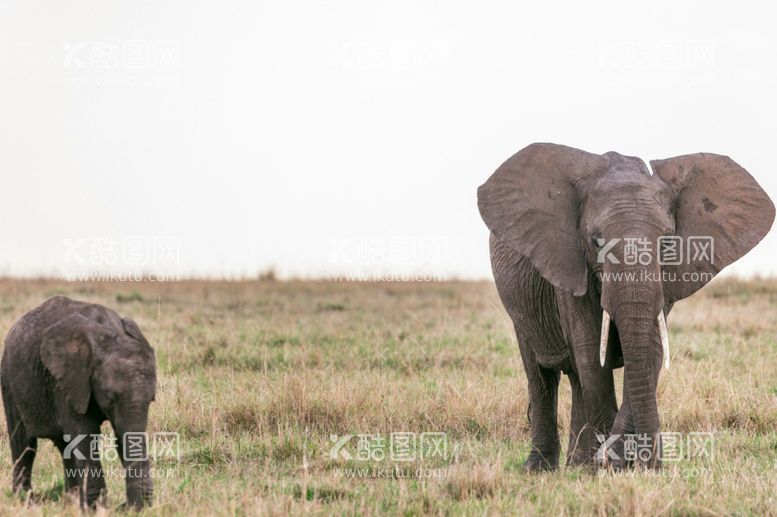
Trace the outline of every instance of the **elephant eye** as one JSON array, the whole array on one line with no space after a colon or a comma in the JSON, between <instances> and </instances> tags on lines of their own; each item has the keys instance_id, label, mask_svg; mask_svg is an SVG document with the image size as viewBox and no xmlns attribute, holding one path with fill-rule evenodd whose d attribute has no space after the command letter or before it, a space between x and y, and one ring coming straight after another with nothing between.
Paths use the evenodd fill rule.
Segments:
<instances>
[{"instance_id":1,"label":"elephant eye","mask_svg":"<svg viewBox=\"0 0 777 517\"><path fill-rule=\"evenodd\" d=\"M594 247L599 248L601 247L600 240L601 242L601 237L600 235L595 233L591 235L591 242Z\"/></svg>"}]
</instances>

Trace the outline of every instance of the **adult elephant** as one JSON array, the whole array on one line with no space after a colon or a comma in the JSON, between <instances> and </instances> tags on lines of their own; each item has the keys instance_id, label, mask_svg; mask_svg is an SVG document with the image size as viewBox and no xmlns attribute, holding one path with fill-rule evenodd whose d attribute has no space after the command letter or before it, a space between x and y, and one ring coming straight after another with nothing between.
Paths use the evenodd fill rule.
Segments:
<instances>
[{"instance_id":1,"label":"adult elephant","mask_svg":"<svg viewBox=\"0 0 777 517\"><path fill-rule=\"evenodd\" d=\"M525 465L531 471L557 468L560 450L556 419L559 372L568 374L572 393L571 433L567 464L592 464L600 442L596 435L610 435L612 465L624 467L624 435L637 435L636 466L656 466L659 460L660 440L656 388L663 358L669 366L669 344L665 318L674 303L696 292L723 268L745 254L765 236L774 220L774 205L747 171L726 156L702 153L652 161L653 175L642 160L612 152L599 155L555 144L539 143L530 145L505 161L478 191L479 212L491 232L490 246L492 267L498 293L513 322L528 383L532 447ZM612 369L624 366L624 386L621 408L617 408Z\"/></svg>"}]
</instances>

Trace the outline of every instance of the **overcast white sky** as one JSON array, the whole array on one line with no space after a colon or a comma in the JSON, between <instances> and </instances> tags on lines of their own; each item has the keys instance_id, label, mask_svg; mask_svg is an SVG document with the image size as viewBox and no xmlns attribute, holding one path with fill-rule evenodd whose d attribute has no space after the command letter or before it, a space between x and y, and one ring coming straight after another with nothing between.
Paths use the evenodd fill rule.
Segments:
<instances>
[{"instance_id":1,"label":"overcast white sky","mask_svg":"<svg viewBox=\"0 0 777 517\"><path fill-rule=\"evenodd\" d=\"M751 172L773 199L777 199L777 102L777 43L774 28L775 14L766 2L745 7L722 2L575 2L568 5L534 2L303 1L88 1L80 3L20 0L0 5L0 274L61 274L70 268L100 266L158 268L186 274L251 275L273 265L283 275L321 275L336 272L422 271L469 277L490 277L488 233L476 209L476 189L504 159L533 141L557 142L599 153L614 150L648 160L701 151L727 154ZM774 233L731 269L741 274L774 274L777 237Z\"/></svg>"}]
</instances>

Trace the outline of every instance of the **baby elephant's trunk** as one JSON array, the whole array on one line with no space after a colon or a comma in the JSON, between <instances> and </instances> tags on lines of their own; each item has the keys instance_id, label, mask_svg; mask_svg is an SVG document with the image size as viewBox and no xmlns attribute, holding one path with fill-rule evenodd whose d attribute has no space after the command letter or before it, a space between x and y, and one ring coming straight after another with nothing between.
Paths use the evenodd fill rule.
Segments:
<instances>
[{"instance_id":1,"label":"baby elephant's trunk","mask_svg":"<svg viewBox=\"0 0 777 517\"><path fill-rule=\"evenodd\" d=\"M130 508L140 509L144 506L151 504L153 496L153 482L150 470L148 436L145 431L146 425L147 408L143 409L139 418L134 418L130 420L133 424L117 426L117 434L121 444L120 449L122 463L125 469L127 504Z\"/></svg>"},{"instance_id":2,"label":"baby elephant's trunk","mask_svg":"<svg viewBox=\"0 0 777 517\"><path fill-rule=\"evenodd\" d=\"M127 502L128 506L136 509L140 509L144 506L151 504L153 497L153 481L150 475L149 461L143 462L136 462L130 467L126 467L127 471L126 488ZM129 477L131 473L133 477Z\"/></svg>"}]
</instances>

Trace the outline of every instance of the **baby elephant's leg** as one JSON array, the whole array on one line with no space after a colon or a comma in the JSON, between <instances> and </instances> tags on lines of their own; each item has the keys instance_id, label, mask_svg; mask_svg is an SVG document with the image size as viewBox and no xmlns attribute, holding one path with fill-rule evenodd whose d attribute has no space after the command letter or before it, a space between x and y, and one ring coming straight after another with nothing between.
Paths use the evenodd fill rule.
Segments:
<instances>
[{"instance_id":1,"label":"baby elephant's leg","mask_svg":"<svg viewBox=\"0 0 777 517\"><path fill-rule=\"evenodd\" d=\"M14 492L30 490L32 468L36 453L37 445L37 438L29 436L15 405L7 391L3 386L3 401L6 414L13 465L12 474L12 488Z\"/></svg>"},{"instance_id":2,"label":"baby elephant's leg","mask_svg":"<svg viewBox=\"0 0 777 517\"><path fill-rule=\"evenodd\" d=\"M12 437L11 442L12 458L13 462L12 483L13 492L26 491L31 490L31 480L32 468L36 454L37 444L37 438L28 438L24 432L17 431L17 435Z\"/></svg>"},{"instance_id":3,"label":"baby elephant's leg","mask_svg":"<svg viewBox=\"0 0 777 517\"><path fill-rule=\"evenodd\" d=\"M66 436L68 440L63 441L65 447L61 449L66 472L65 488L70 489L78 486L80 504L82 508L93 508L99 497L104 493L106 488L105 475L99 458L92 449L91 444L98 437L99 427L95 427L90 433L74 433Z\"/></svg>"},{"instance_id":4,"label":"baby elephant's leg","mask_svg":"<svg viewBox=\"0 0 777 517\"><path fill-rule=\"evenodd\" d=\"M61 438L54 441L55 445L59 451L63 458L64 474L64 484L66 493L78 488L78 482L76 478L76 464L70 454L66 454L65 450L67 445L67 443Z\"/></svg>"}]
</instances>

